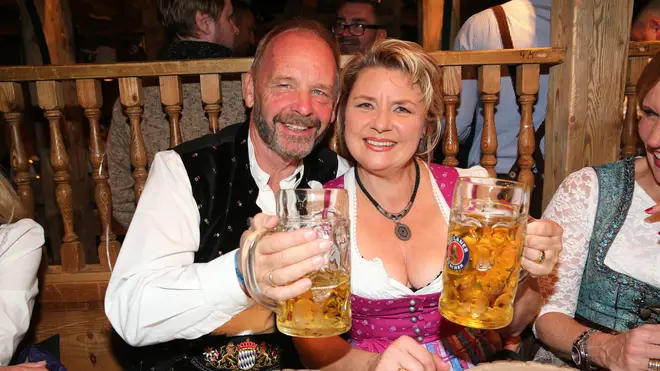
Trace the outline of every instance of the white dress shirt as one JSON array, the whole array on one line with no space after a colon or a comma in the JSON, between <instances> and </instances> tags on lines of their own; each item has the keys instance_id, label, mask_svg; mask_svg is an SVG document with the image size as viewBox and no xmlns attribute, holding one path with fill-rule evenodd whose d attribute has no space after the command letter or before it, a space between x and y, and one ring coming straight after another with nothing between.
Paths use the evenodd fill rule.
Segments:
<instances>
[{"instance_id":1,"label":"white dress shirt","mask_svg":"<svg viewBox=\"0 0 660 371\"><path fill-rule=\"evenodd\" d=\"M38 292L37 273L41 259L44 240L44 232L42 227L31 219L24 219L14 223L0 226L0 366L6 366L29 327L35 298Z\"/></svg>"},{"instance_id":2,"label":"white dress shirt","mask_svg":"<svg viewBox=\"0 0 660 371\"><path fill-rule=\"evenodd\" d=\"M108 286L105 301L105 311L113 327L126 342L134 346L141 346L169 341L175 339L195 339L207 334L221 326L254 303L242 290L236 276L234 262L236 250L222 255L207 263L194 263L194 255L198 250L200 241L199 230L200 217L186 170L180 156L171 150L158 153L153 161L146 184L122 247ZM269 176L258 166L251 141L248 150L251 173L259 189L257 204L264 213L275 214L275 197L268 184ZM281 182L280 187L284 189L298 187L304 165L300 165L292 175ZM348 163L338 156L338 176L348 171Z\"/></svg>"},{"instance_id":3,"label":"white dress shirt","mask_svg":"<svg viewBox=\"0 0 660 371\"><path fill-rule=\"evenodd\" d=\"M529 48L548 47L550 43L551 0L513 0L502 5L505 12L514 48ZM495 109L495 123L498 142L496 173L508 173L517 158L520 115L516 96L510 76L501 76L499 99ZM475 137L469 154L468 165L472 166L480 164L481 151L480 143L484 125L483 105L478 91L477 80L463 80L459 106L456 121L458 135L461 142L465 141L470 134L472 121L476 113ZM492 10L488 9L470 17L460 29L454 44L454 50L482 50L503 49L497 21ZM543 73L540 77L540 86L533 112L533 122L536 130L545 119L548 87L548 75ZM543 139L540 147L543 152L545 147Z\"/></svg>"}]
</instances>

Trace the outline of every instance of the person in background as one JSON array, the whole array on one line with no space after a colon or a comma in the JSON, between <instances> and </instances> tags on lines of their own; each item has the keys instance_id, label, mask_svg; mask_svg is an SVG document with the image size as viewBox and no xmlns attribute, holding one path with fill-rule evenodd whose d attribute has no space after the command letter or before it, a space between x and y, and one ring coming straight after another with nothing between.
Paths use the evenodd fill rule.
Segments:
<instances>
[{"instance_id":1,"label":"person in background","mask_svg":"<svg viewBox=\"0 0 660 371\"><path fill-rule=\"evenodd\" d=\"M255 25L256 21L255 16L250 6L241 0L235 0L233 1L235 24L239 31L235 39L233 51L233 57L253 57L256 45L255 40Z\"/></svg>"},{"instance_id":2,"label":"person in background","mask_svg":"<svg viewBox=\"0 0 660 371\"><path fill-rule=\"evenodd\" d=\"M211 58L231 58L238 30L233 21L233 8L230 0L159 0L158 5L160 18L167 34L173 41L164 47L160 53L162 60L206 59ZM113 216L124 228L128 227L135 211L134 182L130 160L131 134L129 121L118 99L114 106L107 144L107 153L109 177L108 182L112 192ZM155 154L170 147L169 123L161 102L159 85L144 87L143 92L144 103L141 128L147 156L148 167L153 162ZM182 86L182 109L180 123L183 142L198 138L209 133L209 123L202 105L199 82L186 82ZM222 94L222 108L219 119L221 127L242 122L246 119L240 81L223 79L221 84Z\"/></svg>"},{"instance_id":3,"label":"person in background","mask_svg":"<svg viewBox=\"0 0 660 371\"><path fill-rule=\"evenodd\" d=\"M27 213L10 183L4 176L0 173L0 371L19 371L24 369L35 370L46 370L45 362L31 363L7 367L16 349L29 327L35 300L38 293L38 284L37 273L42 255L42 246L44 242L44 230L40 225L27 217Z\"/></svg>"},{"instance_id":4,"label":"person in background","mask_svg":"<svg viewBox=\"0 0 660 371\"><path fill-rule=\"evenodd\" d=\"M550 43L550 25L552 0L512 0L501 5L503 24L508 29L513 48L527 48L548 47ZM501 76L499 100L495 108L496 133L498 142L496 172L500 178L510 178L510 173L515 172L515 166L518 156L518 136L521 118L513 81L510 76L510 69ZM468 166L479 165L481 156L481 138L484 128L483 104L480 99L477 82L476 73L464 77L456 121L458 137L461 143L466 143L471 133L473 120L476 114L475 132L468 157ZM454 46L454 50L489 50L505 48L505 31L499 27L498 16L493 7L474 15L468 19L458 32ZM545 121L549 74L541 72L537 100L534 107L532 120L536 131L536 148L534 158L537 164L542 162L542 156L545 146L542 124ZM541 215L540 204L542 187L538 185L534 190L530 215L537 217Z\"/></svg>"},{"instance_id":5,"label":"person in background","mask_svg":"<svg viewBox=\"0 0 660 371\"><path fill-rule=\"evenodd\" d=\"M644 70L637 83L636 90L642 115L638 125L639 136L643 142L644 154L596 167L586 167L569 175L562 183L550 202L543 217L555 221L566 229L563 237L565 250L561 257L556 274L543 278L541 284L545 302L535 324L535 333L545 347L539 350L535 360L547 363L568 364L583 370L607 369L621 371L647 370L660 371L660 255L658 251L660 209L660 54L656 54Z\"/></svg>"},{"instance_id":6,"label":"person in background","mask_svg":"<svg viewBox=\"0 0 660 371\"><path fill-rule=\"evenodd\" d=\"M643 9L635 19L633 22L631 32L631 41L656 41L660 40L660 0L651 0Z\"/></svg>"},{"instance_id":7,"label":"person in background","mask_svg":"<svg viewBox=\"0 0 660 371\"><path fill-rule=\"evenodd\" d=\"M140 359L142 369L176 371L209 368L223 370L249 369L253 371L300 367L290 338L274 331L273 313L253 303L243 281L246 242L255 241L254 235L264 228L274 228L276 224L275 192L282 188L312 187L310 182L325 183L348 170L348 163L326 147L317 146L333 120L338 93L339 53L335 40L320 23L302 20L279 24L260 41L252 66L244 81L243 90L247 106L253 108L248 122L228 127L216 134L205 136L157 154L143 193L110 279L105 300L105 311L113 327L124 340L134 346L157 344ZM332 246L309 229L270 234L256 242L256 268L260 291L275 300L291 298L303 293L312 285L304 275L320 266L323 260L318 255ZM256 347L255 358L246 361L236 349Z\"/></svg>"},{"instance_id":8,"label":"person in background","mask_svg":"<svg viewBox=\"0 0 660 371\"><path fill-rule=\"evenodd\" d=\"M367 0L347 0L338 9L336 21L332 27L332 31L336 38L341 50L342 54L351 54L357 52L363 52L368 48L377 40L386 38L387 32L384 25L382 24L385 20L378 2Z\"/></svg>"}]
</instances>

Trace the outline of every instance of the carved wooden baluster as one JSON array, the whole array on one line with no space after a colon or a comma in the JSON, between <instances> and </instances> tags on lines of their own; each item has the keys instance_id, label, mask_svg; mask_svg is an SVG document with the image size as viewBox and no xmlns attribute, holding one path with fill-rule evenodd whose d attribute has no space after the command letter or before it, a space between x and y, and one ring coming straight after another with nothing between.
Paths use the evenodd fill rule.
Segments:
<instances>
[{"instance_id":1,"label":"carved wooden baluster","mask_svg":"<svg viewBox=\"0 0 660 371\"><path fill-rule=\"evenodd\" d=\"M622 136L622 155L625 157L636 155L638 151L638 121L637 110L638 104L636 88L636 84L643 70L648 62L648 57L631 57L629 58L626 88L625 93L627 100L626 114L623 127Z\"/></svg>"},{"instance_id":2,"label":"carved wooden baluster","mask_svg":"<svg viewBox=\"0 0 660 371\"><path fill-rule=\"evenodd\" d=\"M498 144L494 117L495 109L495 105L498 99L498 95L500 88L500 65L488 65L479 67L478 78L479 89L484 107L484 126L481 139L481 165L488 170L489 176L496 177L496 173L494 168L497 163L496 155Z\"/></svg>"},{"instance_id":3,"label":"carved wooden baluster","mask_svg":"<svg viewBox=\"0 0 660 371\"><path fill-rule=\"evenodd\" d=\"M459 101L461 90L461 66L442 67L443 87L443 98L445 105L445 126L444 135L442 143L442 149L444 156L443 165L455 167L459 165L456 156L459 150L459 144L456 125L456 107Z\"/></svg>"},{"instance_id":4,"label":"carved wooden baluster","mask_svg":"<svg viewBox=\"0 0 660 371\"><path fill-rule=\"evenodd\" d=\"M175 147L183 142L180 123L180 115L182 108L181 80L179 76L162 76L159 78L160 82L160 90L161 100L169 119L170 127L170 147Z\"/></svg>"},{"instance_id":5,"label":"carved wooden baluster","mask_svg":"<svg viewBox=\"0 0 660 371\"><path fill-rule=\"evenodd\" d=\"M116 240L116 236L111 229L112 211L112 196L108 181L108 164L104 144L101 138L99 123L99 119L101 115L102 95L100 82L96 80L76 80L78 103L85 109L84 114L88 118L90 131L89 150L89 156L93 171L92 175L95 185L94 193L102 228L98 252L101 268L108 272L111 266L114 267L121 244Z\"/></svg>"},{"instance_id":6,"label":"carved wooden baluster","mask_svg":"<svg viewBox=\"0 0 660 371\"><path fill-rule=\"evenodd\" d=\"M526 64L517 66L516 71L517 75L516 84L516 91L521 109L521 115L520 130L518 138L518 150L519 154L518 163L520 167L520 172L518 178L519 181L528 185L532 190L534 186L534 175L532 171L534 164L534 160L533 156L536 145L535 140L535 131L533 119L533 106L536 101L536 95L539 89L540 65L536 64Z\"/></svg>"},{"instance_id":7,"label":"carved wooden baluster","mask_svg":"<svg viewBox=\"0 0 660 371\"><path fill-rule=\"evenodd\" d=\"M60 250L63 272L77 272L85 267L85 253L81 242L74 229L72 199L72 188L70 184L69 163L67 152L61 133L60 123L63 118L62 110L64 106L64 101L61 83L56 81L40 81L36 82L39 106L45 110L45 116L49 122L50 134L50 159L54 174L54 179L56 183L56 199L62 218L64 229L64 234Z\"/></svg>"},{"instance_id":8,"label":"carved wooden baluster","mask_svg":"<svg viewBox=\"0 0 660 371\"><path fill-rule=\"evenodd\" d=\"M132 175L135 181L135 202L138 202L144 187L148 174L146 169L147 163L147 156L141 129L141 119L143 100L143 96L141 79L137 78L119 78L120 101L126 108L126 113L130 120L131 138L130 159L134 170Z\"/></svg>"},{"instance_id":9,"label":"carved wooden baluster","mask_svg":"<svg viewBox=\"0 0 660 371\"><path fill-rule=\"evenodd\" d=\"M222 99L221 80L221 76L218 74L204 74L200 76L200 85L202 101L209 120L209 133L215 133L220 130L219 117Z\"/></svg>"},{"instance_id":10,"label":"carved wooden baluster","mask_svg":"<svg viewBox=\"0 0 660 371\"><path fill-rule=\"evenodd\" d=\"M10 143L11 165L15 173L15 181L21 201L29 217L32 218L34 213L34 198L29 171L29 162L25 152L20 130L23 113L21 112L25 109L22 88L19 83L4 82L0 84L0 110L3 114L10 127Z\"/></svg>"}]
</instances>

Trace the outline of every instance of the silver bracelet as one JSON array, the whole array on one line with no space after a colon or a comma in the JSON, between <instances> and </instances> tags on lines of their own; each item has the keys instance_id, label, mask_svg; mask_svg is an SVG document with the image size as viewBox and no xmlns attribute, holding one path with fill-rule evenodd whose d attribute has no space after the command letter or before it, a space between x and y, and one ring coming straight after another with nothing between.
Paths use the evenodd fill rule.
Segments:
<instances>
[{"instance_id":1,"label":"silver bracelet","mask_svg":"<svg viewBox=\"0 0 660 371\"><path fill-rule=\"evenodd\" d=\"M592 364L588 350L587 342L591 335L599 331L595 329L591 328L586 331L586 332L580 341L580 349L581 355L585 361L584 364L584 370L590 371L597 370L600 368Z\"/></svg>"}]
</instances>

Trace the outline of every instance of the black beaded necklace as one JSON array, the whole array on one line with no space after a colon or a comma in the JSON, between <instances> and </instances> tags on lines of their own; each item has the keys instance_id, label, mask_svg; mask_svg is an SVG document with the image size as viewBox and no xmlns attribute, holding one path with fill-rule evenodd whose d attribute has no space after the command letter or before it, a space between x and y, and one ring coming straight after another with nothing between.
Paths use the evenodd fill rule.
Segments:
<instances>
[{"instance_id":1,"label":"black beaded necklace","mask_svg":"<svg viewBox=\"0 0 660 371\"><path fill-rule=\"evenodd\" d=\"M395 223L395 234L401 241L408 241L411 237L411 231L409 227L401 222L401 221L409 212L414 202L419 187L420 179L420 169L416 160L413 160L415 165L416 177L413 192L407 205L400 213L391 213L383 209L373 197L369 193L364 186L361 181L358 174L357 167L355 169L355 175L356 181L362 191L374 206L381 214Z\"/></svg>"}]
</instances>

